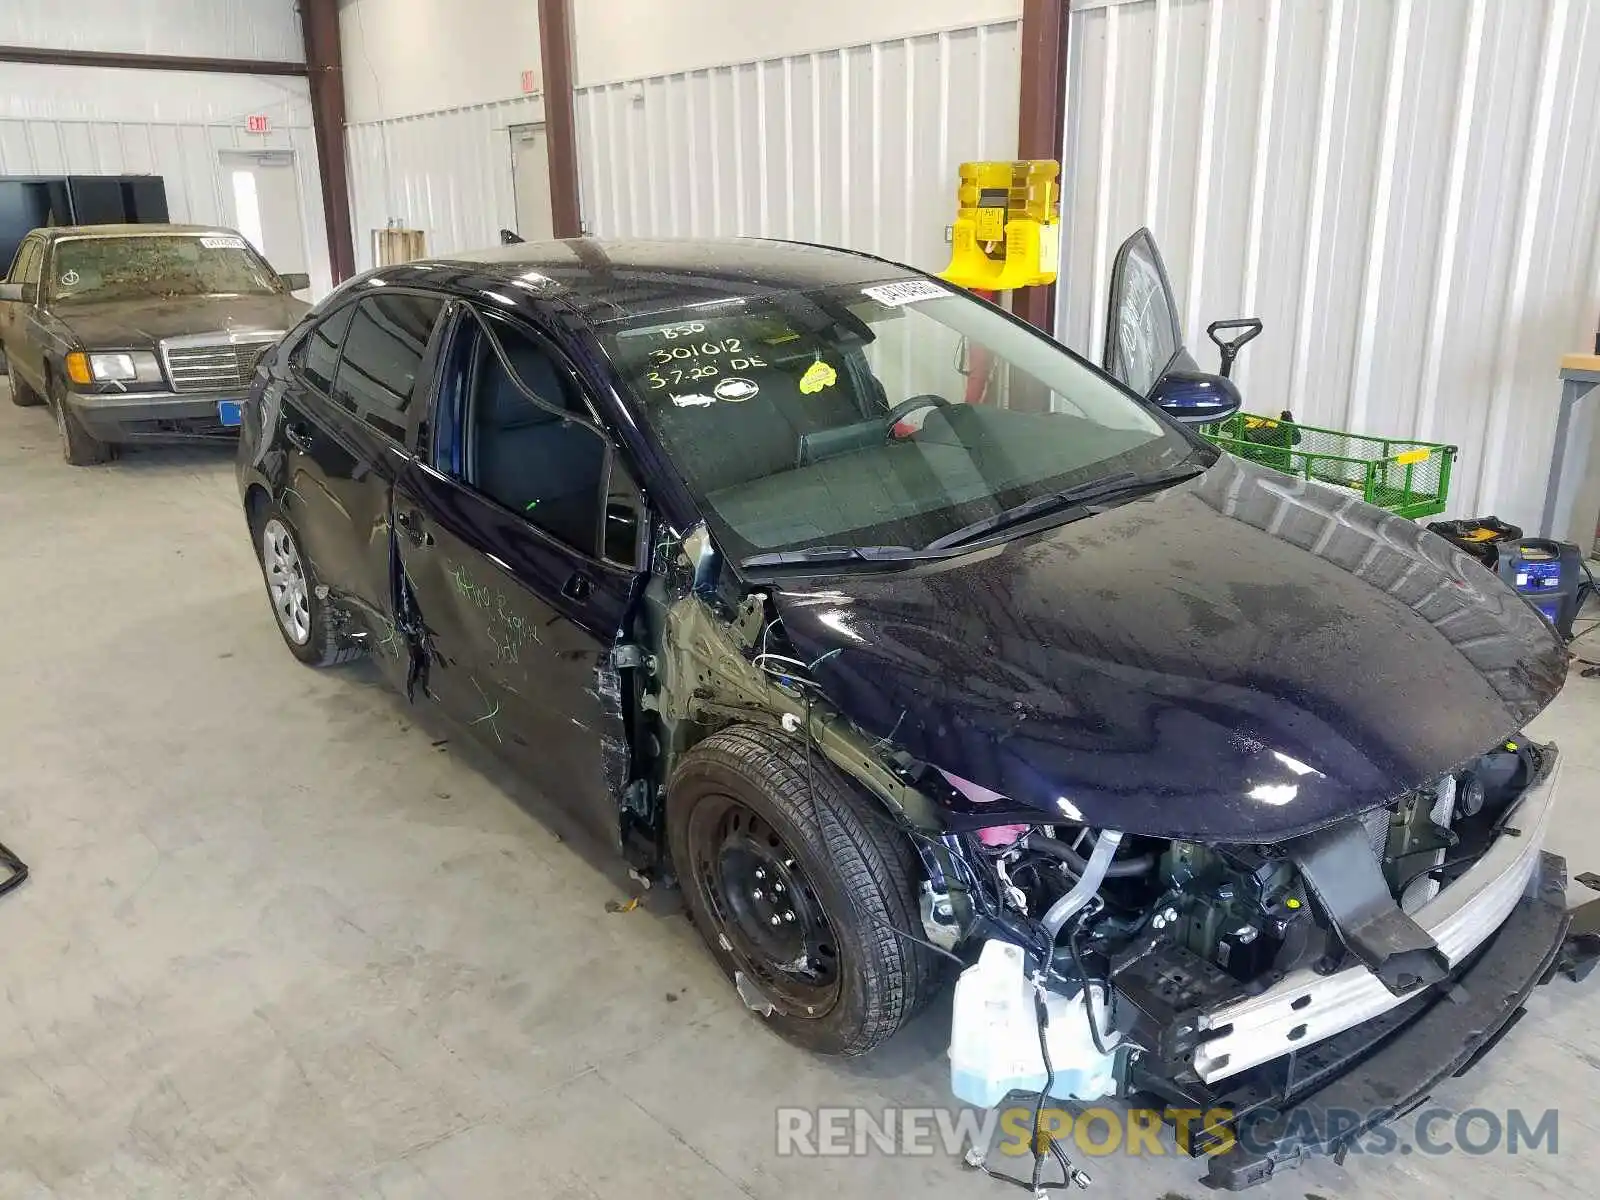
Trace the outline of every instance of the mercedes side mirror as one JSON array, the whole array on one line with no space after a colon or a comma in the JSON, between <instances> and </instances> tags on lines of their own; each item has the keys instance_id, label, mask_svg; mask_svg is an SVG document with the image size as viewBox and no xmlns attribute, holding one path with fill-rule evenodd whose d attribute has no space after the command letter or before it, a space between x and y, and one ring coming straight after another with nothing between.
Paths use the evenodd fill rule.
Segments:
<instances>
[{"instance_id":1,"label":"mercedes side mirror","mask_svg":"<svg viewBox=\"0 0 1600 1200\"><path fill-rule=\"evenodd\" d=\"M37 285L29 283L0 283L0 302L18 302L30 304L35 303L37 296Z\"/></svg>"},{"instance_id":2,"label":"mercedes side mirror","mask_svg":"<svg viewBox=\"0 0 1600 1200\"><path fill-rule=\"evenodd\" d=\"M1195 371L1172 370L1163 375L1151 390L1148 400L1174 419L1185 424L1205 424L1221 420L1240 410L1242 399L1237 386L1225 376Z\"/></svg>"},{"instance_id":3,"label":"mercedes side mirror","mask_svg":"<svg viewBox=\"0 0 1600 1200\"><path fill-rule=\"evenodd\" d=\"M296 292L308 289L311 285L309 275L305 273L287 273L279 275L286 289L291 292Z\"/></svg>"}]
</instances>

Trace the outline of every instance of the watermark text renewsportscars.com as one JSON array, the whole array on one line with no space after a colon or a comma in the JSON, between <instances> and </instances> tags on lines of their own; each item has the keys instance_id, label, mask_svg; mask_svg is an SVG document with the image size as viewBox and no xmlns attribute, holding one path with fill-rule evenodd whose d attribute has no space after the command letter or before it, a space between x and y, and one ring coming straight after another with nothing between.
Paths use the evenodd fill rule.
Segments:
<instances>
[{"instance_id":1,"label":"watermark text renewsportscars.com","mask_svg":"<svg viewBox=\"0 0 1600 1200\"><path fill-rule=\"evenodd\" d=\"M1280 1122L1244 1121L1236 1131L1229 1110L1089 1107L1078 1111L1046 1106L1038 1125L1039 1140L1058 1141L1067 1152L1086 1157L1224 1153L1237 1145L1256 1152L1284 1142L1343 1147L1346 1154L1494 1155L1559 1152L1559 1110L1424 1108L1399 1121L1383 1124L1383 1113L1331 1108L1316 1112L1294 1109ZM1032 1102L983 1111L966 1108L914 1107L873 1109L849 1107L781 1108L776 1112L776 1154L813 1157L964 1155L969 1149L1014 1156L1031 1155L1035 1140L1035 1115ZM1258 1130L1269 1126L1275 1129L1270 1143ZM1270 1115L1257 1110L1251 1118Z\"/></svg>"}]
</instances>

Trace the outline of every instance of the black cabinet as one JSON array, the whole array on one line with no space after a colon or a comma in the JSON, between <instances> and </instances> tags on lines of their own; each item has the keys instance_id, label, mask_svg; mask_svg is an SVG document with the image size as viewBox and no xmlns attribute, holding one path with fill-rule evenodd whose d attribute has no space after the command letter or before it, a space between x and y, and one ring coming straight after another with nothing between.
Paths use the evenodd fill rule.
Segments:
<instances>
[{"instance_id":1,"label":"black cabinet","mask_svg":"<svg viewBox=\"0 0 1600 1200\"><path fill-rule=\"evenodd\" d=\"M73 176L66 180L74 224L164 223L169 219L163 180L159 177L101 177Z\"/></svg>"},{"instance_id":2,"label":"black cabinet","mask_svg":"<svg viewBox=\"0 0 1600 1200\"><path fill-rule=\"evenodd\" d=\"M9 266L22 239L34 228L80 224L163 223L169 219L163 178L159 176L72 176L68 177L0 177L0 274Z\"/></svg>"}]
</instances>

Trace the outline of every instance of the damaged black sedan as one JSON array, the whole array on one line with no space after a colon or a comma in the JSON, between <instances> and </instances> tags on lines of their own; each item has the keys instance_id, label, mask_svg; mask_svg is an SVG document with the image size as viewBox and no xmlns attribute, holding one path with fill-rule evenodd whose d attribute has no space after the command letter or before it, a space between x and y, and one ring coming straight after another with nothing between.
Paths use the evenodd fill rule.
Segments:
<instances>
[{"instance_id":1,"label":"damaged black sedan","mask_svg":"<svg viewBox=\"0 0 1600 1200\"><path fill-rule=\"evenodd\" d=\"M1015 1088L1083 1101L1142 1092L1208 1114L1192 1145L1213 1150L1212 1182L1242 1187L1318 1144L1271 1135L1291 1110L1324 1104L1392 1116L1491 1044L1557 965L1581 972L1562 898L1565 865L1542 849L1561 759L1521 732L1562 686L1563 649L1539 613L1444 542L1337 489L1284 477L1217 451L1190 428L1238 403L1231 384L1197 371L1173 330L1133 322L1156 339L1111 357L1157 368L1103 372L996 308L910 269L860 254L778 243L574 241L392 267L358 278L325 300L260 366L245 414L237 477L270 599L289 651L314 666L368 654L415 703L436 705L550 796L585 806L645 879L677 884L706 943L748 1006L800 1046L850 1056L878 1047L964 966L954 1009L951 1080L961 1100L989 1106Z\"/></svg>"}]
</instances>

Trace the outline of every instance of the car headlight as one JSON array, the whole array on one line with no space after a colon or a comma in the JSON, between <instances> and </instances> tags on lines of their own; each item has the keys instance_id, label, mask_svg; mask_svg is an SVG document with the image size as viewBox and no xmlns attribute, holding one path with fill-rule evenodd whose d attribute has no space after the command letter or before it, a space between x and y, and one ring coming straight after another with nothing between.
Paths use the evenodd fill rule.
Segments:
<instances>
[{"instance_id":1,"label":"car headlight","mask_svg":"<svg viewBox=\"0 0 1600 1200\"><path fill-rule=\"evenodd\" d=\"M105 382L150 384L162 382L163 377L159 363L154 353L149 351L111 351L107 352L75 352L67 356L68 377L75 383Z\"/></svg>"},{"instance_id":2,"label":"car headlight","mask_svg":"<svg viewBox=\"0 0 1600 1200\"><path fill-rule=\"evenodd\" d=\"M159 364L154 353L147 351L93 353L89 355L90 370L95 380L103 382L159 382L162 378Z\"/></svg>"}]
</instances>

